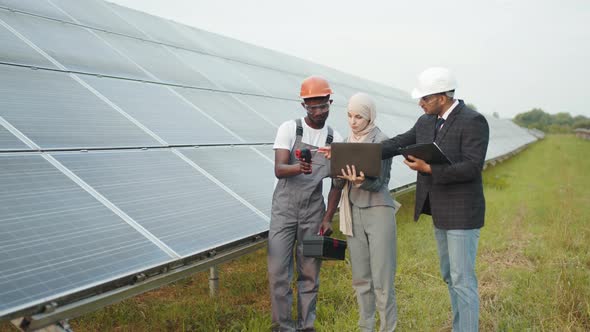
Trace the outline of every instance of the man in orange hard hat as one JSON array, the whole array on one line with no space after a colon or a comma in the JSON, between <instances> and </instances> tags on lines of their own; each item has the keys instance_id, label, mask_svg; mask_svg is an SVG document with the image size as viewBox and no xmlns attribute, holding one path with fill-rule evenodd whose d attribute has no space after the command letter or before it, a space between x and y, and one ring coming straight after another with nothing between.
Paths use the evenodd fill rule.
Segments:
<instances>
[{"instance_id":1,"label":"man in orange hard hat","mask_svg":"<svg viewBox=\"0 0 590 332\"><path fill-rule=\"evenodd\" d=\"M285 122L279 127L273 148L275 152L275 172L278 182L273 195L272 208L268 245L268 266L272 311L273 331L315 331L316 305L319 283L320 259L303 256L302 241L304 237L320 233L326 235L331 234L331 221L340 199L341 191L332 185L328 197L328 204L326 208L322 191L322 180L329 176L329 161L321 154L316 152L318 147L328 145L333 141L342 141L342 136L326 125L330 107L332 90L325 79L317 76L310 76L302 82L300 96L303 100L301 104L307 113L306 117ZM292 295L291 282L293 274L293 251L296 247L297 289L297 322L292 321ZM296 159L295 150L306 148L312 150L312 163Z\"/></svg>"}]
</instances>

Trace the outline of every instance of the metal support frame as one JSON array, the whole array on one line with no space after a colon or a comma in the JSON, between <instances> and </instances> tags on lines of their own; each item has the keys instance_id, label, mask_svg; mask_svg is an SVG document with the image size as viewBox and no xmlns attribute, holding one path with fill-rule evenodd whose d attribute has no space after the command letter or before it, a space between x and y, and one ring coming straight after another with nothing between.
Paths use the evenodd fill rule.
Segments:
<instances>
[{"instance_id":1,"label":"metal support frame","mask_svg":"<svg viewBox=\"0 0 590 332\"><path fill-rule=\"evenodd\" d=\"M398 196L415 190L416 186L416 182L414 182L409 184L395 188L389 191L392 193Z\"/></svg>"},{"instance_id":2,"label":"metal support frame","mask_svg":"<svg viewBox=\"0 0 590 332\"><path fill-rule=\"evenodd\" d=\"M68 320L64 320L62 321L57 322L54 324L35 331L37 332L73 332L73 330L69 324ZM26 324L27 323L23 324L24 319L26 318L18 318L20 319L15 319L11 321L12 324L22 331L26 331L26 329L24 329L20 326L25 326Z\"/></svg>"},{"instance_id":3,"label":"metal support frame","mask_svg":"<svg viewBox=\"0 0 590 332\"><path fill-rule=\"evenodd\" d=\"M209 281L210 297L214 298L217 296L219 285L219 278L218 274L217 265L213 266L209 268L210 273L209 277Z\"/></svg>"},{"instance_id":4,"label":"metal support frame","mask_svg":"<svg viewBox=\"0 0 590 332\"><path fill-rule=\"evenodd\" d=\"M199 260L195 260L164 273L149 277L143 274L143 278L138 278L138 282L103 293L61 306L57 306L48 312L12 320L13 324L23 331L36 331L48 327L58 327L64 320L74 318L89 312L94 311L106 306L157 288L187 277L195 273L209 269L214 270L217 277L216 265L235 259L264 247L267 240L267 232L251 239L221 251L214 250L209 252L209 257ZM47 332L62 331L69 331L71 330L47 330ZM217 286L218 280L211 280Z\"/></svg>"}]
</instances>

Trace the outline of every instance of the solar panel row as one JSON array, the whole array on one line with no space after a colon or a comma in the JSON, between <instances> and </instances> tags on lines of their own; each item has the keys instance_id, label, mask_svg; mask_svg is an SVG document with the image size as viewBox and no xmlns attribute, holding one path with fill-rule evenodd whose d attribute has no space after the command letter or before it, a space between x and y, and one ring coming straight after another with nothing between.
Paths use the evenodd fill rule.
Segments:
<instances>
[{"instance_id":1,"label":"solar panel row","mask_svg":"<svg viewBox=\"0 0 590 332\"><path fill-rule=\"evenodd\" d=\"M254 148L237 146L232 148L223 147L119 151L57 152L46 154L19 154L5 153L0 155L0 274L0 317L10 310L73 291L80 286L102 282L180 257L186 257L266 231L270 206L268 194L273 185L272 164L261 156ZM178 255L168 255L151 236ZM220 187L215 181L222 181L227 188ZM247 201L248 207L241 203L239 199ZM185 157L193 163L184 162Z\"/></svg>"}]
</instances>

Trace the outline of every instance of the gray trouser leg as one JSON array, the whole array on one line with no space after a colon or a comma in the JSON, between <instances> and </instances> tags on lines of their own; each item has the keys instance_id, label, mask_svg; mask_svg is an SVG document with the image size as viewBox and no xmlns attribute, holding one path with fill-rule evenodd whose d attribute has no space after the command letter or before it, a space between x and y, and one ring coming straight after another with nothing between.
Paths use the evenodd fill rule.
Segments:
<instances>
[{"instance_id":1,"label":"gray trouser leg","mask_svg":"<svg viewBox=\"0 0 590 332\"><path fill-rule=\"evenodd\" d=\"M298 321L297 325L298 329L305 331L314 331L314 323L316 316L316 310L317 296L319 288L319 277L321 260L315 258L303 256L303 238L308 236L317 234L319 227L319 222L300 222L298 229L296 250L297 268L298 277L297 279L298 301Z\"/></svg>"},{"instance_id":2,"label":"gray trouser leg","mask_svg":"<svg viewBox=\"0 0 590 332\"><path fill-rule=\"evenodd\" d=\"M293 299L292 295L291 282L293 274L293 248L295 243L297 228L296 222L293 222L288 225L284 222L271 222L268 243L268 269L270 289L272 317L273 326L279 326L281 331L294 331L295 327L292 318L292 303Z\"/></svg>"},{"instance_id":3,"label":"gray trouser leg","mask_svg":"<svg viewBox=\"0 0 590 332\"><path fill-rule=\"evenodd\" d=\"M362 331L373 331L375 324L375 310L379 312L381 324L380 331L394 331L397 321L397 310L395 296L394 282L396 266L396 226L393 208L383 206L360 209L353 205L353 237L348 238L352 268L353 286L356 292L359 306L359 325Z\"/></svg>"},{"instance_id":4,"label":"gray trouser leg","mask_svg":"<svg viewBox=\"0 0 590 332\"><path fill-rule=\"evenodd\" d=\"M369 246L367 237L362 226L359 222L353 222L353 231L354 237L348 237L347 239L352 268L352 284L357 296L357 301L359 308L359 326L361 331L374 331L375 321L375 299L370 266Z\"/></svg>"}]
</instances>

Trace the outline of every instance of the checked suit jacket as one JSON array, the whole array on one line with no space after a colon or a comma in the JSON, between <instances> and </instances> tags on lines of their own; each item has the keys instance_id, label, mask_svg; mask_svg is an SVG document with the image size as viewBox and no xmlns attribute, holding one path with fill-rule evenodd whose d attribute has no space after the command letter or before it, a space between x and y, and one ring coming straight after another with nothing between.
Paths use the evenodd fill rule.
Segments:
<instances>
[{"instance_id":1,"label":"checked suit jacket","mask_svg":"<svg viewBox=\"0 0 590 332\"><path fill-rule=\"evenodd\" d=\"M482 179L482 172L489 140L489 126L484 116L466 106L463 101L459 99L459 103L450 114L435 139L435 127L437 116L425 114L421 116L410 130L383 142L383 158L386 159L399 154L398 149L413 144L435 142L453 163L449 165L431 165L432 174L417 173L416 197L414 220L418 220L419 216L423 213L432 215L435 226L441 229L471 229L480 228L484 225L485 207Z\"/></svg>"}]
</instances>

